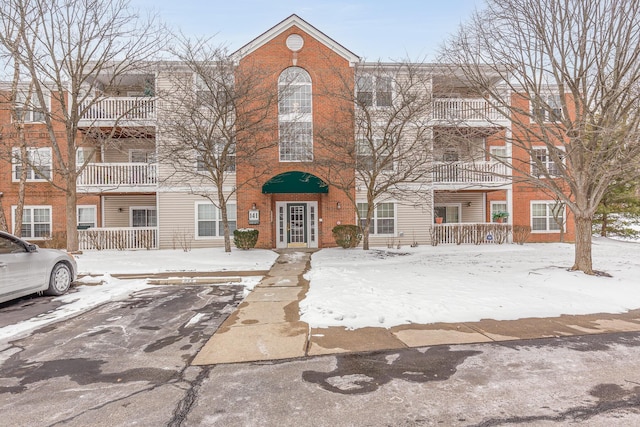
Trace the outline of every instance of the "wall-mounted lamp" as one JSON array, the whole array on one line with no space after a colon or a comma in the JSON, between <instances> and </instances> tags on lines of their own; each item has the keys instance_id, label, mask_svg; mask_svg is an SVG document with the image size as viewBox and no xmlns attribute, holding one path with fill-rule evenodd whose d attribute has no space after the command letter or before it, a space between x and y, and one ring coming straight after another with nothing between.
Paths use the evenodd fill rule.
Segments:
<instances>
[{"instance_id":1,"label":"wall-mounted lamp","mask_svg":"<svg viewBox=\"0 0 640 427\"><path fill-rule=\"evenodd\" d=\"M123 208L118 208L118 212L122 213L123 212Z\"/></svg>"},{"instance_id":2,"label":"wall-mounted lamp","mask_svg":"<svg viewBox=\"0 0 640 427\"><path fill-rule=\"evenodd\" d=\"M466 207L470 207L471 206L471 202L466 202Z\"/></svg>"},{"instance_id":3,"label":"wall-mounted lamp","mask_svg":"<svg viewBox=\"0 0 640 427\"><path fill-rule=\"evenodd\" d=\"M257 209L256 204L257 203L252 203L252 207L251 208L252 210L256 210Z\"/></svg>"},{"instance_id":4,"label":"wall-mounted lamp","mask_svg":"<svg viewBox=\"0 0 640 427\"><path fill-rule=\"evenodd\" d=\"M337 209L341 209L341 203L338 201L336 204Z\"/></svg>"}]
</instances>

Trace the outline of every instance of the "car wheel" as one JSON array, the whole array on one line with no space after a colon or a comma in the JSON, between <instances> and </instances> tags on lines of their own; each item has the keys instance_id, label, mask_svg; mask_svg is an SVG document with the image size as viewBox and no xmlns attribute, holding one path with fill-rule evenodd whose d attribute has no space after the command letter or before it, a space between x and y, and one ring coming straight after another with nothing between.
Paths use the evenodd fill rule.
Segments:
<instances>
[{"instance_id":1,"label":"car wheel","mask_svg":"<svg viewBox=\"0 0 640 427\"><path fill-rule=\"evenodd\" d=\"M44 292L48 295L58 296L63 294L68 291L71 284L72 276L71 270L66 264L62 263L57 263L54 267L51 273L49 285L48 289Z\"/></svg>"}]
</instances>

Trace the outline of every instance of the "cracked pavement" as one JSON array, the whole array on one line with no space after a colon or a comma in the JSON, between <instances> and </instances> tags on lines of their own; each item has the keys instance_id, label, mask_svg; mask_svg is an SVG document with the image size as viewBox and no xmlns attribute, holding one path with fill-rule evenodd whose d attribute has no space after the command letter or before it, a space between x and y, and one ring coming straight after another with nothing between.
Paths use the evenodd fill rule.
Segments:
<instances>
[{"instance_id":1,"label":"cracked pavement","mask_svg":"<svg viewBox=\"0 0 640 427\"><path fill-rule=\"evenodd\" d=\"M219 286L157 286L137 292L126 300L109 302L73 318L34 331L30 336L0 345L0 409L4 424L19 426L325 426L540 426L576 424L591 426L640 426L640 333L635 332L473 344L448 345L332 355L263 362L194 366L190 363L206 341L241 301L242 286ZM0 306L0 318L7 318L22 302ZM46 309L46 297L27 304L26 310Z\"/></svg>"}]
</instances>

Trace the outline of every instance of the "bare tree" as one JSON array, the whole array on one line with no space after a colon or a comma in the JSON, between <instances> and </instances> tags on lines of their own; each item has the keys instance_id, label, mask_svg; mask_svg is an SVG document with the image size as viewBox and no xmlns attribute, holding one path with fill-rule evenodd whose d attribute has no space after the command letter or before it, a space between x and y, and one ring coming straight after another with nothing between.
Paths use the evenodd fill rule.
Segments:
<instances>
[{"instance_id":1,"label":"bare tree","mask_svg":"<svg viewBox=\"0 0 640 427\"><path fill-rule=\"evenodd\" d=\"M163 46L163 33L152 17L141 18L129 8L128 0L6 0L0 10L0 27L14 26L19 29L17 48L13 52L14 60L23 66L33 87L33 92L38 105L42 106L43 118L51 144L53 172L50 179L51 183L65 194L66 213L67 249L75 252L78 248L76 208L77 192L77 179L86 164L76 165L77 150L81 145L95 145L94 136L99 132L81 132L79 122L100 100L102 85L118 83L124 75L138 71L149 63ZM9 35L0 33L0 44L6 47L15 41ZM116 123L111 132L118 128ZM123 118L127 111L121 111Z\"/></svg>"},{"instance_id":2,"label":"bare tree","mask_svg":"<svg viewBox=\"0 0 640 427\"><path fill-rule=\"evenodd\" d=\"M223 46L213 46L210 39L194 40L179 38L172 52L179 62L167 64L162 70L168 77L170 90L157 93L165 102L159 125L165 140L157 152L168 171L163 180L187 189L190 193L204 197L220 210L223 227L225 252L231 252L228 202L235 197L239 189L251 182L239 182L235 179L236 163L236 143L240 134L244 140L251 141L252 137L264 131L268 112L277 101L276 89L266 89L262 83L266 76L256 67L237 68L234 60ZM249 143L244 144L244 161L249 164L261 164L261 152L274 145L275 141L270 144L253 145Z\"/></svg>"},{"instance_id":3,"label":"bare tree","mask_svg":"<svg viewBox=\"0 0 640 427\"><path fill-rule=\"evenodd\" d=\"M627 179L637 174L640 155L638 128L640 121L640 29L637 24L640 19L640 1L605 0L597 2L577 0L489 0L484 10L477 11L472 17L443 48L442 61L453 65L464 73L464 77L479 93L483 93L503 115L511 118L514 176L549 192L568 207L575 217L576 229L575 259L572 269L593 275L591 247L592 217L607 188L615 179Z\"/></svg>"},{"instance_id":4,"label":"bare tree","mask_svg":"<svg viewBox=\"0 0 640 427\"><path fill-rule=\"evenodd\" d=\"M358 217L363 229L363 249L369 250L369 235L375 210L379 204L391 199L401 200L410 199L415 203L420 197L430 199L431 193L429 184L431 170L429 166L432 138L430 119L430 76L424 65L405 62L358 64L355 71L355 82L348 78L343 78L340 88L326 88L328 93L348 101L344 104L347 109L337 116L346 119L349 123L338 123L334 128L318 130L322 141L333 152L342 152L348 145L345 141L353 140L355 134L355 145L351 146L344 156L332 156L323 162L329 171L329 184L342 190L356 207L358 194L366 193L366 209L357 209ZM343 173L353 168L355 163L355 175Z\"/></svg>"}]
</instances>

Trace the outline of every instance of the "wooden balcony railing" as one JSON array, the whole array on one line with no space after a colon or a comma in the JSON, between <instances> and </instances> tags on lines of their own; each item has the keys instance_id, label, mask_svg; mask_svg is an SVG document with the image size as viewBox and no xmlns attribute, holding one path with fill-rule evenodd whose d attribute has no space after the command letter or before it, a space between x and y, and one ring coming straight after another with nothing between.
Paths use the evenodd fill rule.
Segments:
<instances>
[{"instance_id":1,"label":"wooden balcony railing","mask_svg":"<svg viewBox=\"0 0 640 427\"><path fill-rule=\"evenodd\" d=\"M80 111L84 111L80 121L100 122L101 121L147 121L156 119L156 102L155 98L149 97L106 97L94 102L89 107L90 101L81 104Z\"/></svg>"},{"instance_id":2,"label":"wooden balcony railing","mask_svg":"<svg viewBox=\"0 0 640 427\"><path fill-rule=\"evenodd\" d=\"M508 166L501 163L489 162L485 161L483 162L435 162L433 169L433 183L506 183L510 181Z\"/></svg>"},{"instance_id":3,"label":"wooden balcony railing","mask_svg":"<svg viewBox=\"0 0 640 427\"><path fill-rule=\"evenodd\" d=\"M507 120L501 113L486 100L479 98L435 98L433 101L433 119L439 121L466 122L471 121L494 122Z\"/></svg>"},{"instance_id":4,"label":"wooden balcony railing","mask_svg":"<svg viewBox=\"0 0 640 427\"><path fill-rule=\"evenodd\" d=\"M79 250L117 250L158 249L158 231L156 227L125 227L121 228L91 228L84 230L78 230Z\"/></svg>"},{"instance_id":5,"label":"wooden balcony railing","mask_svg":"<svg viewBox=\"0 0 640 427\"><path fill-rule=\"evenodd\" d=\"M454 224L433 224L431 234L431 241L432 245L445 244L501 244L509 241L512 228L511 224L487 223L456 223Z\"/></svg>"},{"instance_id":6,"label":"wooden balcony railing","mask_svg":"<svg viewBox=\"0 0 640 427\"><path fill-rule=\"evenodd\" d=\"M136 187L145 186L153 186L157 185L157 164L153 163L89 163L78 177L77 184L79 186L113 187L132 186Z\"/></svg>"}]
</instances>

